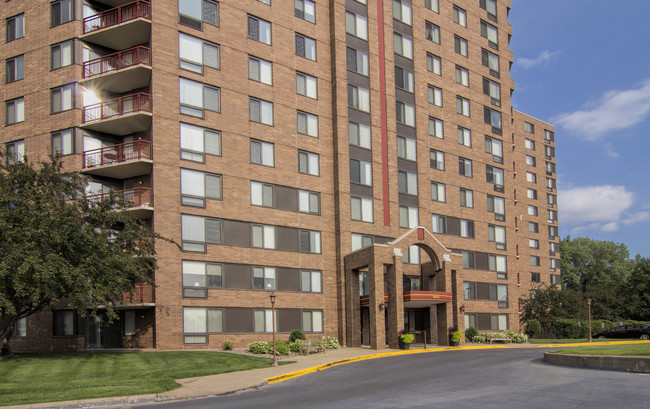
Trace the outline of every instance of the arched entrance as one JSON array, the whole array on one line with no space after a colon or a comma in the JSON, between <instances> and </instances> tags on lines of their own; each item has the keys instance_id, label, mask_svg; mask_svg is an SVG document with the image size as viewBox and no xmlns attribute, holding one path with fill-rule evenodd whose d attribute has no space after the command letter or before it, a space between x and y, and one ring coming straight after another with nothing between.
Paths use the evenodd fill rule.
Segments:
<instances>
[{"instance_id":1,"label":"arched entrance","mask_svg":"<svg viewBox=\"0 0 650 409\"><path fill-rule=\"evenodd\" d=\"M459 319L458 302L458 294L462 294L456 275L455 265L462 266L461 256L450 251L424 227L415 227L396 239L386 244L375 244L344 256L345 281L346 339L346 346L360 346L362 342L362 326L361 303L367 304L363 322L368 343L374 349L384 349L387 342L391 348L398 348L398 333L405 328L405 309L416 308L429 314L426 320L428 326L427 337L429 343L448 345L448 328L458 327ZM431 262L421 267L421 278L422 288L418 291L404 291L402 257L406 250L413 245L417 246L429 256ZM360 271L367 271L367 295L362 300L360 296L359 275ZM453 258L459 259L454 263Z\"/></svg>"}]
</instances>

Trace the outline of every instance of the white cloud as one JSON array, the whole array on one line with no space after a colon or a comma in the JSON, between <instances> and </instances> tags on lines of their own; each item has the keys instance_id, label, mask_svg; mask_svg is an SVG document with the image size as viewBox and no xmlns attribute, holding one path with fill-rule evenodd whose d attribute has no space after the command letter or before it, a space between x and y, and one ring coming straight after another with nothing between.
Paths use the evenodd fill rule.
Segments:
<instances>
[{"instance_id":1,"label":"white cloud","mask_svg":"<svg viewBox=\"0 0 650 409\"><path fill-rule=\"evenodd\" d=\"M605 92L601 98L593 104L593 108L561 114L551 120L552 121L575 133L585 140L592 141L598 140L607 133L624 129L631 127L643 121L650 112L650 80L644 80L637 88L625 90L613 90Z\"/></svg>"},{"instance_id":2,"label":"white cloud","mask_svg":"<svg viewBox=\"0 0 650 409\"><path fill-rule=\"evenodd\" d=\"M618 223L616 222L610 222L600 226L600 230L604 232L613 232L618 230L619 228Z\"/></svg>"},{"instance_id":3,"label":"white cloud","mask_svg":"<svg viewBox=\"0 0 650 409\"><path fill-rule=\"evenodd\" d=\"M558 204L560 211L561 224L568 226L579 226L588 223L598 223L601 229L606 225L620 220L622 213L632 206L634 198L634 193L627 191L625 186L621 186L604 185L602 186L593 186L579 187L562 190L558 193ZM604 228L610 229L614 227L610 225Z\"/></svg>"},{"instance_id":4,"label":"white cloud","mask_svg":"<svg viewBox=\"0 0 650 409\"><path fill-rule=\"evenodd\" d=\"M518 58L517 62L523 69L527 69L532 68L552 59L554 59L562 53L560 51L556 51L550 52L548 50L544 50L535 58L529 59L531 58Z\"/></svg>"},{"instance_id":5,"label":"white cloud","mask_svg":"<svg viewBox=\"0 0 650 409\"><path fill-rule=\"evenodd\" d=\"M637 223L650 221L650 212L644 212L639 212L632 214L624 219L622 220L623 224L627 226L632 225Z\"/></svg>"}]
</instances>

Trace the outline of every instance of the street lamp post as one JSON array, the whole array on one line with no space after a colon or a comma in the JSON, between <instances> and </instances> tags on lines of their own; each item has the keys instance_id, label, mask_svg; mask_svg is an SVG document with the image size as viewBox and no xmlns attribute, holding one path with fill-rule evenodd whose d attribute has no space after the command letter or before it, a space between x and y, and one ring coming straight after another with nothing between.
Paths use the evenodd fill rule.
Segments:
<instances>
[{"instance_id":1,"label":"street lamp post","mask_svg":"<svg viewBox=\"0 0 650 409\"><path fill-rule=\"evenodd\" d=\"M277 366L276 350L275 333L275 301L276 295L273 293L270 294L270 299L272 306L272 330L273 352L273 361L272 365Z\"/></svg>"},{"instance_id":2,"label":"street lamp post","mask_svg":"<svg viewBox=\"0 0 650 409\"><path fill-rule=\"evenodd\" d=\"M591 317L591 300L589 297L587 301L588 305L588 317L589 335L589 342L592 342L592 336Z\"/></svg>"}]
</instances>

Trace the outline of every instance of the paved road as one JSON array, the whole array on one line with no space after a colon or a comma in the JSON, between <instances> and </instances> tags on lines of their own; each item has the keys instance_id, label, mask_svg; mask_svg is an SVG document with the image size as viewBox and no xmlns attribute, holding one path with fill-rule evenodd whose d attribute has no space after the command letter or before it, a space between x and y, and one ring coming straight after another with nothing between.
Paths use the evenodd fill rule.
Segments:
<instances>
[{"instance_id":1,"label":"paved road","mask_svg":"<svg viewBox=\"0 0 650 409\"><path fill-rule=\"evenodd\" d=\"M192 408L215 408L220 409L251 408L316 409L362 408L493 409L542 409L559 408L617 409L650 408L650 375L551 366L540 362L544 350L536 349L495 349L491 350L465 350L406 355L362 361L343 365L266 387L229 396L137 406L141 409Z\"/></svg>"}]
</instances>

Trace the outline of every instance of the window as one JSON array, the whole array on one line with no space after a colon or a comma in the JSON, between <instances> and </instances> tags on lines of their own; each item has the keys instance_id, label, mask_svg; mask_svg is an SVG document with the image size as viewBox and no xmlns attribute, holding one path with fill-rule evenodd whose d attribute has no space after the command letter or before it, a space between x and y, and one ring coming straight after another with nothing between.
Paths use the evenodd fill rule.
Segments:
<instances>
[{"instance_id":1,"label":"window","mask_svg":"<svg viewBox=\"0 0 650 409\"><path fill-rule=\"evenodd\" d=\"M303 173L311 175L318 176L319 174L319 155L314 153L303 151L298 151L298 169L299 173Z\"/></svg>"},{"instance_id":2,"label":"window","mask_svg":"<svg viewBox=\"0 0 650 409\"><path fill-rule=\"evenodd\" d=\"M368 59L368 55L366 52L359 50L353 48L347 47L347 69L349 70L368 77L369 71Z\"/></svg>"},{"instance_id":3,"label":"window","mask_svg":"<svg viewBox=\"0 0 650 409\"><path fill-rule=\"evenodd\" d=\"M403 263L408 264L419 264L420 262L420 258L419 249L417 246L413 245L413 246L408 247L403 257Z\"/></svg>"},{"instance_id":4,"label":"window","mask_svg":"<svg viewBox=\"0 0 650 409\"><path fill-rule=\"evenodd\" d=\"M439 13L439 0L425 0L425 7L437 13Z\"/></svg>"},{"instance_id":5,"label":"window","mask_svg":"<svg viewBox=\"0 0 650 409\"><path fill-rule=\"evenodd\" d=\"M187 35L183 33L179 33L179 60L180 68L197 73L202 74L204 66L220 69L220 50L218 45L198 38Z\"/></svg>"},{"instance_id":6,"label":"window","mask_svg":"<svg viewBox=\"0 0 650 409\"><path fill-rule=\"evenodd\" d=\"M208 333L221 333L223 330L223 310L219 309L211 309L203 307L183 307L183 322L184 344L208 344Z\"/></svg>"},{"instance_id":7,"label":"window","mask_svg":"<svg viewBox=\"0 0 650 409\"><path fill-rule=\"evenodd\" d=\"M550 284L553 285L559 285L561 282L561 275L550 274Z\"/></svg>"},{"instance_id":8,"label":"window","mask_svg":"<svg viewBox=\"0 0 650 409\"><path fill-rule=\"evenodd\" d=\"M323 315L322 311L302 311L302 330L306 332L323 332Z\"/></svg>"},{"instance_id":9,"label":"window","mask_svg":"<svg viewBox=\"0 0 650 409\"><path fill-rule=\"evenodd\" d=\"M453 10L453 18L454 22L464 27L467 27L467 23L466 12L465 10L459 7L454 5Z\"/></svg>"},{"instance_id":10,"label":"window","mask_svg":"<svg viewBox=\"0 0 650 409\"><path fill-rule=\"evenodd\" d=\"M296 93L313 99L317 99L317 79L314 77L304 73L296 72Z\"/></svg>"},{"instance_id":11,"label":"window","mask_svg":"<svg viewBox=\"0 0 650 409\"><path fill-rule=\"evenodd\" d=\"M183 78L179 78L180 94L180 113L188 115L203 118L205 110L220 112L220 89Z\"/></svg>"},{"instance_id":12,"label":"window","mask_svg":"<svg viewBox=\"0 0 650 409\"><path fill-rule=\"evenodd\" d=\"M526 172L526 178L527 182L534 183L538 182L537 181L536 174L531 172Z\"/></svg>"},{"instance_id":13,"label":"window","mask_svg":"<svg viewBox=\"0 0 650 409\"><path fill-rule=\"evenodd\" d=\"M430 150L430 167L434 169L440 170L444 170L444 153L440 151L434 150Z\"/></svg>"},{"instance_id":14,"label":"window","mask_svg":"<svg viewBox=\"0 0 650 409\"><path fill-rule=\"evenodd\" d=\"M364 40L368 40L368 34L367 19L366 17L346 10L346 18L345 23L346 29L346 33L353 35Z\"/></svg>"},{"instance_id":15,"label":"window","mask_svg":"<svg viewBox=\"0 0 650 409\"><path fill-rule=\"evenodd\" d=\"M256 98L250 97L249 100L249 119L250 121L272 126L274 122L273 119L273 103Z\"/></svg>"},{"instance_id":16,"label":"window","mask_svg":"<svg viewBox=\"0 0 650 409\"><path fill-rule=\"evenodd\" d=\"M488 39L488 45L492 48L498 50L498 31L497 27L493 26L493 25L481 20L480 24L481 32L481 36Z\"/></svg>"},{"instance_id":17,"label":"window","mask_svg":"<svg viewBox=\"0 0 650 409\"><path fill-rule=\"evenodd\" d=\"M6 41L10 42L20 38L24 37L24 14L20 14L9 18L6 21Z\"/></svg>"},{"instance_id":18,"label":"window","mask_svg":"<svg viewBox=\"0 0 650 409\"><path fill-rule=\"evenodd\" d=\"M403 228L412 228L418 226L419 222L418 213L418 208L416 207L399 206L399 226Z\"/></svg>"},{"instance_id":19,"label":"window","mask_svg":"<svg viewBox=\"0 0 650 409\"><path fill-rule=\"evenodd\" d=\"M20 80L24 78L24 56L20 55L6 60L6 83L14 82Z\"/></svg>"},{"instance_id":20,"label":"window","mask_svg":"<svg viewBox=\"0 0 650 409\"><path fill-rule=\"evenodd\" d=\"M24 140L18 140L20 141L11 142L6 144L6 152L7 164L10 165L25 161L24 160L25 152L24 144Z\"/></svg>"},{"instance_id":21,"label":"window","mask_svg":"<svg viewBox=\"0 0 650 409\"><path fill-rule=\"evenodd\" d=\"M535 157L528 155L526 155L526 164L530 166L536 166L536 161Z\"/></svg>"},{"instance_id":22,"label":"window","mask_svg":"<svg viewBox=\"0 0 650 409\"><path fill-rule=\"evenodd\" d=\"M501 221L505 220L505 202L504 198L488 195L487 198L487 208L488 212L495 214L495 219Z\"/></svg>"},{"instance_id":23,"label":"window","mask_svg":"<svg viewBox=\"0 0 650 409\"><path fill-rule=\"evenodd\" d=\"M294 0L294 14L295 16L315 24L315 3L310 0Z\"/></svg>"},{"instance_id":24,"label":"window","mask_svg":"<svg viewBox=\"0 0 650 409\"><path fill-rule=\"evenodd\" d=\"M422 282L421 277L417 276L412 276L404 275L403 278L403 290L404 292L413 291L422 291Z\"/></svg>"},{"instance_id":25,"label":"window","mask_svg":"<svg viewBox=\"0 0 650 409\"><path fill-rule=\"evenodd\" d=\"M463 263L463 268L468 269L470 268L473 269L475 268L475 253L471 251L461 250L462 257Z\"/></svg>"},{"instance_id":26,"label":"window","mask_svg":"<svg viewBox=\"0 0 650 409\"><path fill-rule=\"evenodd\" d=\"M548 226L548 235L549 239L554 239L559 235L559 231L557 226Z\"/></svg>"},{"instance_id":27,"label":"window","mask_svg":"<svg viewBox=\"0 0 650 409\"><path fill-rule=\"evenodd\" d=\"M500 74L500 70L499 57L498 55L489 51L485 49L482 49L482 65L483 65L489 68L490 75L499 78Z\"/></svg>"},{"instance_id":28,"label":"window","mask_svg":"<svg viewBox=\"0 0 650 409\"><path fill-rule=\"evenodd\" d=\"M463 207L473 208L473 191L471 190L461 188L460 191L460 206Z\"/></svg>"},{"instance_id":29,"label":"window","mask_svg":"<svg viewBox=\"0 0 650 409\"><path fill-rule=\"evenodd\" d=\"M318 117L312 114L300 111L297 111L297 131L299 134L303 134L314 137L318 137Z\"/></svg>"},{"instance_id":30,"label":"window","mask_svg":"<svg viewBox=\"0 0 650 409\"><path fill-rule=\"evenodd\" d=\"M501 135L502 124L501 119L502 119L501 112L484 106L484 123L488 124L492 126L492 131L497 134Z\"/></svg>"},{"instance_id":31,"label":"window","mask_svg":"<svg viewBox=\"0 0 650 409\"><path fill-rule=\"evenodd\" d=\"M456 82L464 86L469 87L469 72L466 68L456 65L455 70L455 74Z\"/></svg>"},{"instance_id":32,"label":"window","mask_svg":"<svg viewBox=\"0 0 650 409\"><path fill-rule=\"evenodd\" d=\"M395 65L395 84L397 88L412 93L414 90L414 79L413 72L405 68L400 67Z\"/></svg>"},{"instance_id":33,"label":"window","mask_svg":"<svg viewBox=\"0 0 650 409\"><path fill-rule=\"evenodd\" d=\"M497 0L480 0L480 7L485 10L487 11L488 17L490 20L497 21Z\"/></svg>"},{"instance_id":34,"label":"window","mask_svg":"<svg viewBox=\"0 0 650 409\"><path fill-rule=\"evenodd\" d=\"M550 271L554 272L558 268L560 267L560 264L558 259L550 259L549 262L550 263L549 265Z\"/></svg>"},{"instance_id":35,"label":"window","mask_svg":"<svg viewBox=\"0 0 650 409\"><path fill-rule=\"evenodd\" d=\"M74 19L74 0L59 0L51 3L51 25L52 27L66 23Z\"/></svg>"},{"instance_id":36,"label":"window","mask_svg":"<svg viewBox=\"0 0 650 409\"><path fill-rule=\"evenodd\" d=\"M554 163L550 162L546 162L545 165L545 170L547 175L553 175L556 171L556 167Z\"/></svg>"},{"instance_id":37,"label":"window","mask_svg":"<svg viewBox=\"0 0 650 409\"><path fill-rule=\"evenodd\" d=\"M540 273L531 272L531 282L540 283L541 281Z\"/></svg>"},{"instance_id":38,"label":"window","mask_svg":"<svg viewBox=\"0 0 650 409\"><path fill-rule=\"evenodd\" d=\"M503 151L502 146L502 142L499 140L485 135L485 152L493 155L493 161L499 163L503 163L502 155Z\"/></svg>"},{"instance_id":39,"label":"window","mask_svg":"<svg viewBox=\"0 0 650 409\"><path fill-rule=\"evenodd\" d=\"M468 117L470 116L470 100L460 96L457 96L457 113Z\"/></svg>"},{"instance_id":40,"label":"window","mask_svg":"<svg viewBox=\"0 0 650 409\"><path fill-rule=\"evenodd\" d=\"M539 249L539 240L537 239L529 239L529 248L534 249Z\"/></svg>"},{"instance_id":41,"label":"window","mask_svg":"<svg viewBox=\"0 0 650 409\"><path fill-rule=\"evenodd\" d=\"M209 129L183 123L180 123L180 139L181 159L199 162L204 162L204 154L221 156L221 135L219 131Z\"/></svg>"},{"instance_id":42,"label":"window","mask_svg":"<svg viewBox=\"0 0 650 409\"><path fill-rule=\"evenodd\" d=\"M526 149L535 150L535 142L532 140L526 138L524 142L525 142L525 147Z\"/></svg>"},{"instance_id":43,"label":"window","mask_svg":"<svg viewBox=\"0 0 650 409\"><path fill-rule=\"evenodd\" d=\"M442 107L443 104L442 99L443 92L442 94L442 89L435 86L429 84L428 87L428 102L431 104L441 107Z\"/></svg>"},{"instance_id":44,"label":"window","mask_svg":"<svg viewBox=\"0 0 650 409\"><path fill-rule=\"evenodd\" d=\"M274 186L270 184L265 184L258 182L251 181L250 186L251 201L251 205L261 206L266 207L274 207Z\"/></svg>"},{"instance_id":45,"label":"window","mask_svg":"<svg viewBox=\"0 0 650 409\"><path fill-rule=\"evenodd\" d=\"M425 21L425 38L435 43L440 44L440 28L439 26L428 21Z\"/></svg>"},{"instance_id":46,"label":"window","mask_svg":"<svg viewBox=\"0 0 650 409\"><path fill-rule=\"evenodd\" d=\"M428 71L438 75L441 75L441 58L438 56L427 52L426 59L427 65L427 69Z\"/></svg>"},{"instance_id":47,"label":"window","mask_svg":"<svg viewBox=\"0 0 650 409\"><path fill-rule=\"evenodd\" d=\"M528 122L524 122L524 130L529 133L534 134L534 124Z\"/></svg>"},{"instance_id":48,"label":"window","mask_svg":"<svg viewBox=\"0 0 650 409\"><path fill-rule=\"evenodd\" d=\"M220 200L222 187L221 176L187 169L181 169L181 204L188 206L205 207L205 199L215 199Z\"/></svg>"},{"instance_id":49,"label":"window","mask_svg":"<svg viewBox=\"0 0 650 409\"><path fill-rule=\"evenodd\" d=\"M351 219L356 220L373 223L373 201L371 198L367 198L351 197Z\"/></svg>"},{"instance_id":50,"label":"window","mask_svg":"<svg viewBox=\"0 0 650 409\"><path fill-rule=\"evenodd\" d=\"M412 23L412 19L411 4L405 1L399 0L393 0L392 6L393 8L393 18L401 22L410 26Z\"/></svg>"},{"instance_id":51,"label":"window","mask_svg":"<svg viewBox=\"0 0 650 409\"><path fill-rule=\"evenodd\" d=\"M446 200L446 189L445 184L440 183L436 182L431 182L431 199L434 201L445 202Z\"/></svg>"},{"instance_id":52,"label":"window","mask_svg":"<svg viewBox=\"0 0 650 409\"><path fill-rule=\"evenodd\" d=\"M546 186L548 191L552 191L556 189L556 180L551 178L546 178Z\"/></svg>"},{"instance_id":53,"label":"window","mask_svg":"<svg viewBox=\"0 0 650 409\"><path fill-rule=\"evenodd\" d=\"M348 106L355 109L365 112L370 112L370 99L369 90L355 85L348 84Z\"/></svg>"},{"instance_id":54,"label":"window","mask_svg":"<svg viewBox=\"0 0 650 409\"><path fill-rule=\"evenodd\" d=\"M350 159L350 179L352 183L357 183L362 184L368 186L372 186L372 167L370 162L359 160L354 159Z\"/></svg>"},{"instance_id":55,"label":"window","mask_svg":"<svg viewBox=\"0 0 650 409\"><path fill-rule=\"evenodd\" d=\"M197 216L185 215L181 215L182 247L182 251L205 252L206 248L206 243L216 244L221 243L221 221L217 219L207 218Z\"/></svg>"},{"instance_id":56,"label":"window","mask_svg":"<svg viewBox=\"0 0 650 409\"><path fill-rule=\"evenodd\" d=\"M14 331L12 337L16 337L20 338L22 337L26 337L27 333L27 326L26 317L22 317L17 320L15 324Z\"/></svg>"},{"instance_id":57,"label":"window","mask_svg":"<svg viewBox=\"0 0 650 409\"><path fill-rule=\"evenodd\" d=\"M538 216L538 210L537 206L529 205L528 206L528 215L533 216Z\"/></svg>"},{"instance_id":58,"label":"window","mask_svg":"<svg viewBox=\"0 0 650 409\"><path fill-rule=\"evenodd\" d=\"M80 334L78 322L77 315L74 310L60 310L56 311L53 311L53 336L75 336Z\"/></svg>"},{"instance_id":59,"label":"window","mask_svg":"<svg viewBox=\"0 0 650 409\"><path fill-rule=\"evenodd\" d=\"M529 228L529 232L534 233L538 233L539 231L539 227L538 223L534 222L528 222Z\"/></svg>"},{"instance_id":60,"label":"window","mask_svg":"<svg viewBox=\"0 0 650 409\"><path fill-rule=\"evenodd\" d=\"M454 39L454 49L456 53L466 57L468 56L468 44L467 40L455 34Z\"/></svg>"},{"instance_id":61,"label":"window","mask_svg":"<svg viewBox=\"0 0 650 409\"><path fill-rule=\"evenodd\" d=\"M500 107L501 103L500 84L496 82L484 77L483 80L483 94L490 96L490 102L494 105Z\"/></svg>"},{"instance_id":62,"label":"window","mask_svg":"<svg viewBox=\"0 0 650 409\"><path fill-rule=\"evenodd\" d=\"M528 188L527 191L527 198L530 199L536 200L537 198L537 190Z\"/></svg>"},{"instance_id":63,"label":"window","mask_svg":"<svg viewBox=\"0 0 650 409\"><path fill-rule=\"evenodd\" d=\"M552 194L547 194L547 205L551 206L551 207L557 204L557 196Z\"/></svg>"},{"instance_id":64,"label":"window","mask_svg":"<svg viewBox=\"0 0 650 409\"><path fill-rule=\"evenodd\" d=\"M472 177L472 161L468 159L460 157L459 158L459 174L468 177Z\"/></svg>"},{"instance_id":65,"label":"window","mask_svg":"<svg viewBox=\"0 0 650 409\"><path fill-rule=\"evenodd\" d=\"M315 192L311 192L303 190L298 190L298 211L303 213L318 214L320 213L320 199L319 194Z\"/></svg>"},{"instance_id":66,"label":"window","mask_svg":"<svg viewBox=\"0 0 650 409\"><path fill-rule=\"evenodd\" d=\"M254 164L258 164L273 167L274 165L274 144L251 139L250 142L250 162Z\"/></svg>"},{"instance_id":67,"label":"window","mask_svg":"<svg viewBox=\"0 0 650 409\"><path fill-rule=\"evenodd\" d=\"M498 186L503 186L504 181L503 170L499 168L493 167L489 165L486 165L486 181L494 184Z\"/></svg>"},{"instance_id":68,"label":"window","mask_svg":"<svg viewBox=\"0 0 650 409\"><path fill-rule=\"evenodd\" d=\"M272 332L275 322L275 329L277 332L278 324L278 311L275 312L275 317L273 317L273 313L271 309L267 309L265 310L254 310L253 329L254 332Z\"/></svg>"},{"instance_id":69,"label":"window","mask_svg":"<svg viewBox=\"0 0 650 409\"><path fill-rule=\"evenodd\" d=\"M300 230L300 251L304 253L308 253L321 254L321 233L317 231Z\"/></svg>"},{"instance_id":70,"label":"window","mask_svg":"<svg viewBox=\"0 0 650 409\"><path fill-rule=\"evenodd\" d=\"M491 271L497 272L497 279L507 279L507 257L503 255L497 255L489 254L488 257L488 270Z\"/></svg>"},{"instance_id":71,"label":"window","mask_svg":"<svg viewBox=\"0 0 650 409\"><path fill-rule=\"evenodd\" d=\"M255 224L251 226L251 233L252 231L251 240L252 240L251 245L256 248L272 249L276 249L276 241L275 226L263 225L257 225Z\"/></svg>"},{"instance_id":72,"label":"window","mask_svg":"<svg viewBox=\"0 0 650 409\"><path fill-rule=\"evenodd\" d=\"M256 17L249 15L248 18L248 38L258 41L265 44L271 45L271 23Z\"/></svg>"},{"instance_id":73,"label":"window","mask_svg":"<svg viewBox=\"0 0 650 409\"><path fill-rule=\"evenodd\" d=\"M276 290L276 269L272 267L253 267L253 289L269 290L268 291Z\"/></svg>"},{"instance_id":74,"label":"window","mask_svg":"<svg viewBox=\"0 0 650 409\"><path fill-rule=\"evenodd\" d=\"M24 96L16 99L12 100L6 102L6 124L8 125L16 123L23 122L25 118L24 117Z\"/></svg>"},{"instance_id":75,"label":"window","mask_svg":"<svg viewBox=\"0 0 650 409\"><path fill-rule=\"evenodd\" d=\"M555 157L555 148L554 148L550 146L544 146L545 150L545 158L550 160L551 159L554 157Z\"/></svg>"},{"instance_id":76,"label":"window","mask_svg":"<svg viewBox=\"0 0 650 409\"><path fill-rule=\"evenodd\" d=\"M488 225L488 242L496 242L496 248L501 250L505 250L506 246L505 227L501 226L492 225Z\"/></svg>"},{"instance_id":77,"label":"window","mask_svg":"<svg viewBox=\"0 0 650 409\"><path fill-rule=\"evenodd\" d=\"M72 154L74 153L74 133L72 128L52 133L52 155L63 155L61 156Z\"/></svg>"},{"instance_id":78,"label":"window","mask_svg":"<svg viewBox=\"0 0 650 409\"><path fill-rule=\"evenodd\" d=\"M559 243L549 242L549 255L555 255L559 250Z\"/></svg>"},{"instance_id":79,"label":"window","mask_svg":"<svg viewBox=\"0 0 650 409\"><path fill-rule=\"evenodd\" d=\"M431 117L429 117L429 135L432 136L442 139L444 138L444 126L443 121L437 118Z\"/></svg>"},{"instance_id":80,"label":"window","mask_svg":"<svg viewBox=\"0 0 650 409\"><path fill-rule=\"evenodd\" d=\"M222 265L197 261L192 261L182 260L183 297L192 298L203 298L207 297L206 288L223 288L223 273Z\"/></svg>"},{"instance_id":81,"label":"window","mask_svg":"<svg viewBox=\"0 0 650 409\"><path fill-rule=\"evenodd\" d=\"M51 46L51 69L57 69L66 66L68 66L74 63L74 40L68 40Z\"/></svg>"},{"instance_id":82,"label":"window","mask_svg":"<svg viewBox=\"0 0 650 409\"><path fill-rule=\"evenodd\" d=\"M313 39L296 33L295 37L295 41L296 55L314 61L317 59L316 54L316 41Z\"/></svg>"},{"instance_id":83,"label":"window","mask_svg":"<svg viewBox=\"0 0 650 409\"><path fill-rule=\"evenodd\" d=\"M217 2L210 0L184 0L179 2L179 23L201 30L203 23L218 26L219 22L219 10Z\"/></svg>"},{"instance_id":84,"label":"window","mask_svg":"<svg viewBox=\"0 0 650 409\"><path fill-rule=\"evenodd\" d=\"M303 270L301 273L301 292L311 292L318 293L322 292L322 273L319 271L312 271Z\"/></svg>"},{"instance_id":85,"label":"window","mask_svg":"<svg viewBox=\"0 0 650 409\"><path fill-rule=\"evenodd\" d=\"M260 82L265 84L272 85L272 63L268 61L255 57L249 56L248 61L248 78L254 81Z\"/></svg>"},{"instance_id":86,"label":"window","mask_svg":"<svg viewBox=\"0 0 650 409\"><path fill-rule=\"evenodd\" d=\"M400 101L396 101L396 119L397 123L408 126L413 127L415 126L415 110L414 106L408 103Z\"/></svg>"},{"instance_id":87,"label":"window","mask_svg":"<svg viewBox=\"0 0 650 409\"><path fill-rule=\"evenodd\" d=\"M351 233L351 251L355 251L359 249L367 247L372 245L374 240L372 236L364 235L355 233Z\"/></svg>"},{"instance_id":88,"label":"window","mask_svg":"<svg viewBox=\"0 0 650 409\"><path fill-rule=\"evenodd\" d=\"M409 37L396 32L394 32L394 52L397 54L409 59L413 59L413 52L412 39Z\"/></svg>"},{"instance_id":89,"label":"window","mask_svg":"<svg viewBox=\"0 0 650 409\"><path fill-rule=\"evenodd\" d=\"M75 84L68 84L61 87L55 88L51 90L51 112L56 113L69 110L73 108L74 102L74 96Z\"/></svg>"},{"instance_id":90,"label":"window","mask_svg":"<svg viewBox=\"0 0 650 409\"><path fill-rule=\"evenodd\" d=\"M354 122L350 121L348 129L349 137L349 141L350 145L357 146L368 149L371 149L371 134L370 127L367 125Z\"/></svg>"},{"instance_id":91,"label":"window","mask_svg":"<svg viewBox=\"0 0 650 409\"><path fill-rule=\"evenodd\" d=\"M439 215L435 214L432 214L432 232L435 233L446 234L447 230L447 221L446 216Z\"/></svg>"},{"instance_id":92,"label":"window","mask_svg":"<svg viewBox=\"0 0 650 409\"><path fill-rule=\"evenodd\" d=\"M460 237L469 238L474 238L474 222L470 220L460 219Z\"/></svg>"},{"instance_id":93,"label":"window","mask_svg":"<svg viewBox=\"0 0 650 409\"><path fill-rule=\"evenodd\" d=\"M458 143L465 146L470 147L471 147L471 131L468 129L459 126L458 129Z\"/></svg>"},{"instance_id":94,"label":"window","mask_svg":"<svg viewBox=\"0 0 650 409\"><path fill-rule=\"evenodd\" d=\"M417 161L416 143L415 139L403 137L401 136L397 136L397 154L398 158L404 159L412 161Z\"/></svg>"},{"instance_id":95,"label":"window","mask_svg":"<svg viewBox=\"0 0 650 409\"><path fill-rule=\"evenodd\" d=\"M402 171L398 171L398 192L400 193L412 195L417 195L417 173L408 172Z\"/></svg>"},{"instance_id":96,"label":"window","mask_svg":"<svg viewBox=\"0 0 650 409\"><path fill-rule=\"evenodd\" d=\"M550 143L554 142L554 132L548 130L544 130L544 140L546 143Z\"/></svg>"}]
</instances>

